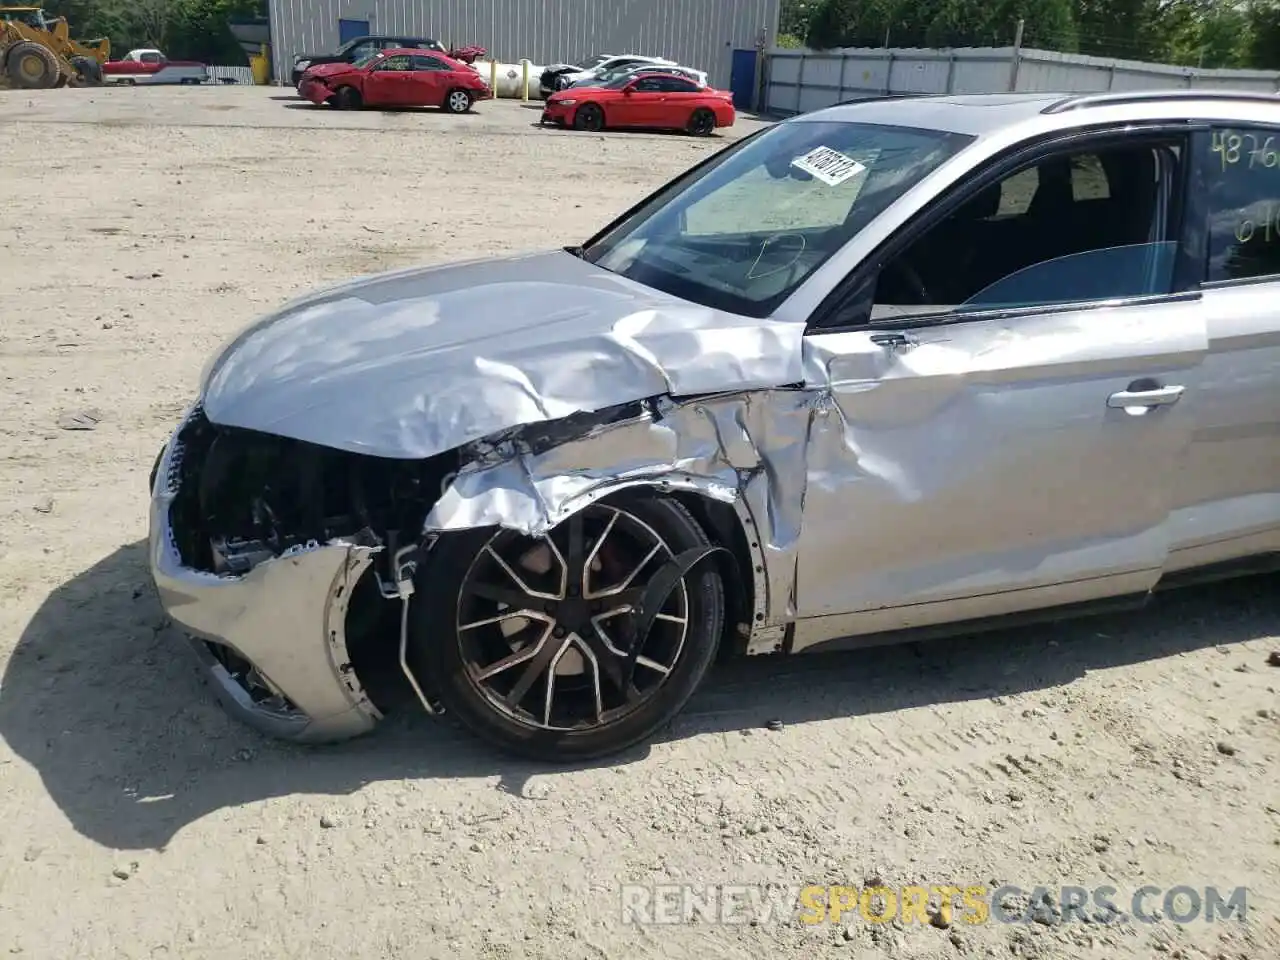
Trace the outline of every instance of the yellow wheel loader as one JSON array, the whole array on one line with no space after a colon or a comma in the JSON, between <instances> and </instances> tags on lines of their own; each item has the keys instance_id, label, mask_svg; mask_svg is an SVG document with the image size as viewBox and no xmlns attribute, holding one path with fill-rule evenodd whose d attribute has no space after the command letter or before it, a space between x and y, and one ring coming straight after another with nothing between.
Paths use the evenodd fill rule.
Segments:
<instances>
[{"instance_id":1,"label":"yellow wheel loader","mask_svg":"<svg viewBox=\"0 0 1280 960\"><path fill-rule=\"evenodd\" d=\"M66 86L97 86L103 83L102 67L110 58L110 44L108 39L77 41L71 39L66 17L48 17L40 7L0 5L0 83L24 89L43 89Z\"/></svg>"}]
</instances>

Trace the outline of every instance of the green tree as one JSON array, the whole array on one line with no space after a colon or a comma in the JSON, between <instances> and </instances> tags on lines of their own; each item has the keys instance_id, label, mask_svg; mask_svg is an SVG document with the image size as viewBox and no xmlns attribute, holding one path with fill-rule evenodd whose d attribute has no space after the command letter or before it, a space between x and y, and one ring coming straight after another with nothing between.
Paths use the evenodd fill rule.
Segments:
<instances>
[{"instance_id":1,"label":"green tree","mask_svg":"<svg viewBox=\"0 0 1280 960\"><path fill-rule=\"evenodd\" d=\"M799 38L806 37L810 21L818 5L818 0L783 0L780 11L779 24L779 34Z\"/></svg>"},{"instance_id":2,"label":"green tree","mask_svg":"<svg viewBox=\"0 0 1280 960\"><path fill-rule=\"evenodd\" d=\"M921 46L940 47L1002 45L1011 44L1019 18L1025 21L1024 43L1070 52L1077 46L1074 0L822 0L813 15L807 40L809 45L816 48L843 46L882 46L887 40L890 46Z\"/></svg>"},{"instance_id":3,"label":"green tree","mask_svg":"<svg viewBox=\"0 0 1280 960\"><path fill-rule=\"evenodd\" d=\"M266 14L266 0L46 0L45 7L51 14L67 17L74 36L88 38L109 37L116 57L136 47L157 47L173 59L193 59L216 64L243 64L247 62L243 51L229 31L228 19L239 16L261 16Z\"/></svg>"},{"instance_id":4,"label":"green tree","mask_svg":"<svg viewBox=\"0 0 1280 960\"><path fill-rule=\"evenodd\" d=\"M820 0L810 20L806 44L815 49L827 49L844 46L883 46L888 30L890 42L898 43L893 32L893 27L898 0Z\"/></svg>"},{"instance_id":5,"label":"green tree","mask_svg":"<svg viewBox=\"0 0 1280 960\"><path fill-rule=\"evenodd\" d=\"M1280 3L1275 0L1258 0L1248 7L1247 15L1250 25L1250 37L1248 62L1253 68L1275 70L1280 69Z\"/></svg>"}]
</instances>

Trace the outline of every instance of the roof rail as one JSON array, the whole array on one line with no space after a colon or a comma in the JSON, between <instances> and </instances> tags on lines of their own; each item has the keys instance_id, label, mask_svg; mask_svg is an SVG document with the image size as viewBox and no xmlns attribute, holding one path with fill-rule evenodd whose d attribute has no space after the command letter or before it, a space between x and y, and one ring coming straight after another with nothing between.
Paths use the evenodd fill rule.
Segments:
<instances>
[{"instance_id":1,"label":"roof rail","mask_svg":"<svg viewBox=\"0 0 1280 960\"><path fill-rule=\"evenodd\" d=\"M831 105L836 106L855 104L874 101L921 98L939 95L928 93L891 93L887 94L869 93L865 95L841 101Z\"/></svg>"},{"instance_id":2,"label":"roof rail","mask_svg":"<svg viewBox=\"0 0 1280 960\"><path fill-rule=\"evenodd\" d=\"M1280 105L1280 92L1268 92L1237 90L1155 89L1116 93L1079 94L1065 97L1044 108L1041 112L1045 114L1054 114L1079 109L1106 106L1178 100L1213 100L1263 102Z\"/></svg>"}]
</instances>

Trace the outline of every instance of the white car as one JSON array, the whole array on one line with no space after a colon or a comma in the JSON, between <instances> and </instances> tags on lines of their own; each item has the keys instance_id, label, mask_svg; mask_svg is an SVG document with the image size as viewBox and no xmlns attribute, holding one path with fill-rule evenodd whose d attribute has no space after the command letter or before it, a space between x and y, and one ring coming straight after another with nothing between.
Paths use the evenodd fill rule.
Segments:
<instances>
[{"instance_id":1,"label":"white car","mask_svg":"<svg viewBox=\"0 0 1280 960\"><path fill-rule=\"evenodd\" d=\"M122 60L108 61L102 68L104 82L128 85L201 84L209 81L209 73L206 65L196 61L172 61L159 49L142 48L131 50Z\"/></svg>"},{"instance_id":2,"label":"white car","mask_svg":"<svg viewBox=\"0 0 1280 960\"><path fill-rule=\"evenodd\" d=\"M579 81L591 79L626 66L650 65L659 66L675 66L676 62L668 59L630 54L619 55L607 54L597 54L577 64L556 64L545 68L540 78L540 91L544 98L554 92Z\"/></svg>"},{"instance_id":3,"label":"white car","mask_svg":"<svg viewBox=\"0 0 1280 960\"><path fill-rule=\"evenodd\" d=\"M593 70L583 79L564 84L561 88L596 86L606 86L625 77L637 77L649 72L659 72L679 75L687 78L701 87L708 86L708 78L705 72L678 65L656 65L648 63L640 63L612 69L601 73Z\"/></svg>"}]
</instances>

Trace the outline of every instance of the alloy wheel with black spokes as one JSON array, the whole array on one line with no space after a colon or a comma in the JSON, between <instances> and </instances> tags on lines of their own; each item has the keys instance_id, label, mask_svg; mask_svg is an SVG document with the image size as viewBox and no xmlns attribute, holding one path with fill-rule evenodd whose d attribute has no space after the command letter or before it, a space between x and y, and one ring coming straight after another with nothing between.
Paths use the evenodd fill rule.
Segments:
<instances>
[{"instance_id":1,"label":"alloy wheel with black spokes","mask_svg":"<svg viewBox=\"0 0 1280 960\"><path fill-rule=\"evenodd\" d=\"M651 587L679 554L709 545L706 535L683 506L667 497L641 496L589 506L538 539L506 529L475 531L442 542L419 574L420 592L408 661L417 681L433 686L448 709L476 732L508 750L545 759L580 760L616 752L643 739L670 720L693 693L714 658L724 616L723 586L714 564L699 565L656 594ZM656 613L637 634L636 610L654 602Z\"/></svg>"},{"instance_id":2,"label":"alloy wheel with black spokes","mask_svg":"<svg viewBox=\"0 0 1280 960\"><path fill-rule=\"evenodd\" d=\"M603 130L605 126L605 117L602 108L593 102L581 105L574 114L573 125L576 129L593 132L597 132Z\"/></svg>"},{"instance_id":3,"label":"alloy wheel with black spokes","mask_svg":"<svg viewBox=\"0 0 1280 960\"><path fill-rule=\"evenodd\" d=\"M710 136L716 130L716 118L713 111L703 108L694 111L690 118L687 129L690 134L696 136Z\"/></svg>"}]
</instances>

